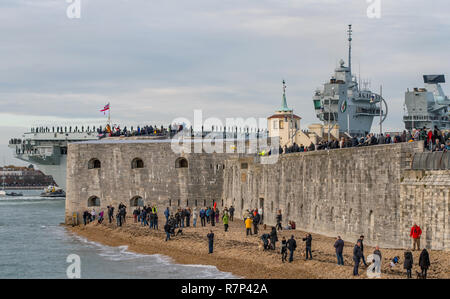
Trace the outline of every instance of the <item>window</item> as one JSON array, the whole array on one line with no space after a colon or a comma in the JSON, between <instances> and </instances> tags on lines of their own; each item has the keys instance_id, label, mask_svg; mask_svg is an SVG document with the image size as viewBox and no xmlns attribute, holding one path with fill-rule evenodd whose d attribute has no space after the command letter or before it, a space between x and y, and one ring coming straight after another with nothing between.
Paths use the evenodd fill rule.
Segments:
<instances>
[{"instance_id":1,"label":"window","mask_svg":"<svg viewBox=\"0 0 450 299\"><path fill-rule=\"evenodd\" d=\"M88 169L92 169L101 168L101 164L100 160L96 159L98 158L94 158L90 160L89 159L88 165Z\"/></svg>"},{"instance_id":2,"label":"window","mask_svg":"<svg viewBox=\"0 0 450 299\"><path fill-rule=\"evenodd\" d=\"M88 207L100 206L100 198L99 198L96 196L91 196L88 200Z\"/></svg>"},{"instance_id":3,"label":"window","mask_svg":"<svg viewBox=\"0 0 450 299\"><path fill-rule=\"evenodd\" d=\"M248 169L248 163L241 163L241 169Z\"/></svg>"},{"instance_id":4,"label":"window","mask_svg":"<svg viewBox=\"0 0 450 299\"><path fill-rule=\"evenodd\" d=\"M188 161L184 158L178 158L175 162L175 167L178 168L188 168Z\"/></svg>"},{"instance_id":5,"label":"window","mask_svg":"<svg viewBox=\"0 0 450 299\"><path fill-rule=\"evenodd\" d=\"M130 201L130 206L133 207L142 207L144 206L144 202L142 198L140 196L137 196L133 197Z\"/></svg>"},{"instance_id":6,"label":"window","mask_svg":"<svg viewBox=\"0 0 450 299\"><path fill-rule=\"evenodd\" d=\"M278 129L278 120L274 120L273 123L273 129Z\"/></svg>"},{"instance_id":7,"label":"window","mask_svg":"<svg viewBox=\"0 0 450 299\"><path fill-rule=\"evenodd\" d=\"M144 168L144 164L143 160L139 158L136 158L132 160L131 167L133 169L140 168Z\"/></svg>"},{"instance_id":8,"label":"window","mask_svg":"<svg viewBox=\"0 0 450 299\"><path fill-rule=\"evenodd\" d=\"M282 129L284 128L284 124L283 120L280 120L279 123L279 128Z\"/></svg>"}]
</instances>

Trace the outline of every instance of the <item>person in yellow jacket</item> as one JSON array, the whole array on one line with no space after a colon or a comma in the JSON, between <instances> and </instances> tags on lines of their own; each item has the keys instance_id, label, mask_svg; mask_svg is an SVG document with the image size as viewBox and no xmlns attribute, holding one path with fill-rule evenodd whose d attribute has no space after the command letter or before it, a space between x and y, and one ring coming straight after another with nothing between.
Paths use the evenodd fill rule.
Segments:
<instances>
[{"instance_id":1,"label":"person in yellow jacket","mask_svg":"<svg viewBox=\"0 0 450 299\"><path fill-rule=\"evenodd\" d=\"M247 217L245 221L246 233L247 237L249 234L252 235L252 229L251 231L252 226L252 222L253 222L251 218L249 217L248 218Z\"/></svg>"}]
</instances>

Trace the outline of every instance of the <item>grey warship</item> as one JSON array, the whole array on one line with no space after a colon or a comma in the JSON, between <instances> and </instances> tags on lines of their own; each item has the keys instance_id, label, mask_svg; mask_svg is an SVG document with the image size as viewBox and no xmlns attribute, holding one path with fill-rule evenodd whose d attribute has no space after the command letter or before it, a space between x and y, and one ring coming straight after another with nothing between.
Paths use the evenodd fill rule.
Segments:
<instances>
[{"instance_id":1,"label":"grey warship","mask_svg":"<svg viewBox=\"0 0 450 299\"><path fill-rule=\"evenodd\" d=\"M423 78L425 84L425 88L415 88L411 91L408 89L405 93L405 100L404 104L407 110L406 114L403 118L406 130L416 129L425 127L429 129L436 127L440 130L446 130L450 129L450 100L444 93L440 84L441 83L445 83L445 75L424 75Z\"/></svg>"},{"instance_id":2,"label":"grey warship","mask_svg":"<svg viewBox=\"0 0 450 299\"><path fill-rule=\"evenodd\" d=\"M380 128L387 115L387 106L386 102L381 95L373 92L365 86L361 88L355 76L352 75L351 60L352 25L348 26L348 40L349 44L348 53L348 66L345 66L344 60L340 60L339 67L335 69L335 73L327 83L325 83L322 89L317 89L313 97L314 108L316 115L323 123L325 128L333 129L335 125L339 125L339 133L351 136L365 136L371 129L374 117L380 117Z\"/></svg>"}]
</instances>

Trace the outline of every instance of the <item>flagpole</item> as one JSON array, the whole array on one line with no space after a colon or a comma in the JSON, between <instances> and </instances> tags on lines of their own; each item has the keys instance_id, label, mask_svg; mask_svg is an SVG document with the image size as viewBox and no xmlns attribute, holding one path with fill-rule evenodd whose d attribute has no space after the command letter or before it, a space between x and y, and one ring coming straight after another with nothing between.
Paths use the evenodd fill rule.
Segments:
<instances>
[{"instance_id":1,"label":"flagpole","mask_svg":"<svg viewBox=\"0 0 450 299\"><path fill-rule=\"evenodd\" d=\"M108 112L108 124L111 129L110 118L110 113L111 109L110 102L108 102L108 109L109 107Z\"/></svg>"}]
</instances>

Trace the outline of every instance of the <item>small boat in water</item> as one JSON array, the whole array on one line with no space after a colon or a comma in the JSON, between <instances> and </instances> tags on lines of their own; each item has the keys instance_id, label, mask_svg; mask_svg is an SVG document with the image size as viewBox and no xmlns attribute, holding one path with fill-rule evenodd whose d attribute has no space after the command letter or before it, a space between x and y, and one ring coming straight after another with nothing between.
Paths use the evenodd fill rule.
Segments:
<instances>
[{"instance_id":1,"label":"small boat in water","mask_svg":"<svg viewBox=\"0 0 450 299\"><path fill-rule=\"evenodd\" d=\"M6 193L6 196L13 196L18 197L19 196L23 196L23 194L21 193L12 192L10 193Z\"/></svg>"},{"instance_id":2,"label":"small boat in water","mask_svg":"<svg viewBox=\"0 0 450 299\"><path fill-rule=\"evenodd\" d=\"M44 189L44 192L39 196L44 197L65 197L66 195L63 189L59 188L55 186L49 186L48 188Z\"/></svg>"}]
</instances>

